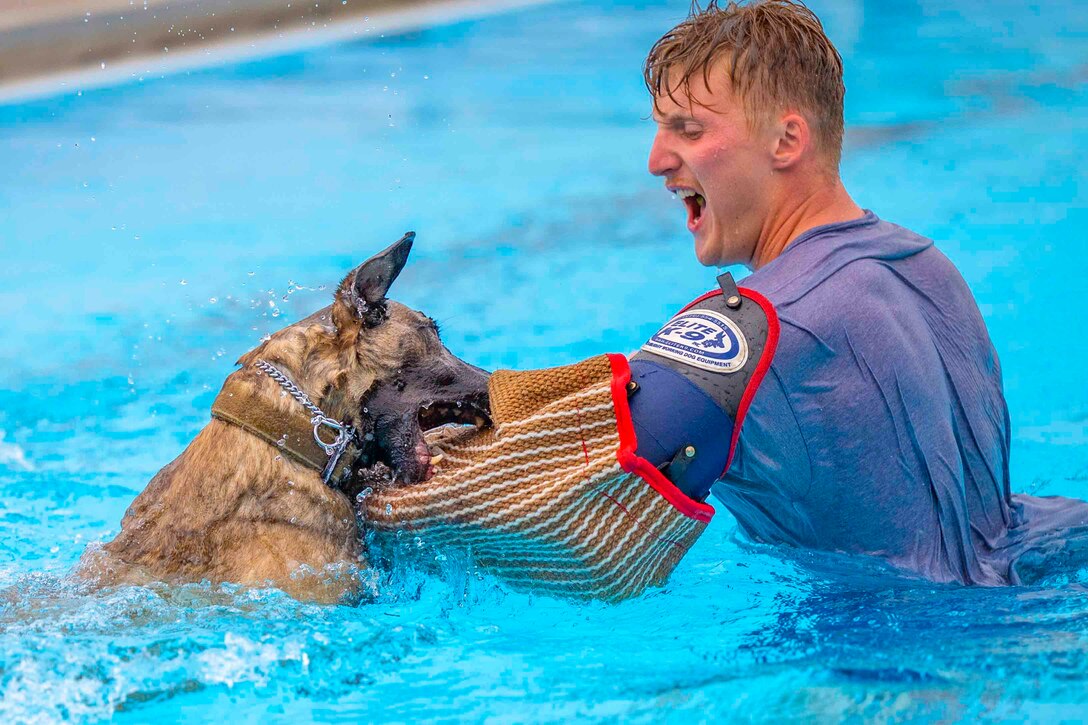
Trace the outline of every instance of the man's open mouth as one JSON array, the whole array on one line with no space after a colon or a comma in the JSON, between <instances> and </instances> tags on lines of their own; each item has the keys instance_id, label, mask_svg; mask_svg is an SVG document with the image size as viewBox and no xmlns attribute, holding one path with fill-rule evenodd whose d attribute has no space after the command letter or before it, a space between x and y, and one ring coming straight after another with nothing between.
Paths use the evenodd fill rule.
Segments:
<instances>
[{"instance_id":1,"label":"man's open mouth","mask_svg":"<svg viewBox=\"0 0 1088 725\"><path fill-rule=\"evenodd\" d=\"M675 192L677 197L683 201L687 209L688 215L688 220L687 225L690 231L694 232L698 226L702 216L703 211L706 205L705 197L691 189L679 189Z\"/></svg>"}]
</instances>

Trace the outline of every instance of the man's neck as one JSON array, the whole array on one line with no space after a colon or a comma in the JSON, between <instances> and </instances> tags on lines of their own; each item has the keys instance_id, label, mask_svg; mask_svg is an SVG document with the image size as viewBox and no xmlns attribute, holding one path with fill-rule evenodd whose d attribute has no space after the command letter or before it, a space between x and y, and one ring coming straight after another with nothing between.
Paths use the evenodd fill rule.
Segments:
<instances>
[{"instance_id":1,"label":"man's neck","mask_svg":"<svg viewBox=\"0 0 1088 725\"><path fill-rule=\"evenodd\" d=\"M791 198L785 203L778 204L778 212L770 215L761 233L750 265L753 270L760 268L777 258L795 239L808 230L828 224L850 221L862 217L865 213L851 198L840 180L836 179L833 185L823 185L815 188L804 196Z\"/></svg>"}]
</instances>

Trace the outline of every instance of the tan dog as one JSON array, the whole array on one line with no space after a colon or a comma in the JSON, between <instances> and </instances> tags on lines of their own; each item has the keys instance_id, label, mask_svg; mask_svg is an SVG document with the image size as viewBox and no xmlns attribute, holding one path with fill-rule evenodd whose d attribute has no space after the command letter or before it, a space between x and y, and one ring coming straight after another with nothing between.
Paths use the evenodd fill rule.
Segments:
<instances>
[{"instance_id":1,"label":"tan dog","mask_svg":"<svg viewBox=\"0 0 1088 725\"><path fill-rule=\"evenodd\" d=\"M241 368L229 376L213 408L213 418L180 455L158 473L128 509L117 538L84 554L79 573L101 585L155 581L207 581L275 586L302 600L340 602L358 592L362 555L352 498L366 467L378 468L407 483L422 480L431 471L423 430L450 422L485 424L487 373L454 357L440 342L433 319L385 298L387 291L406 261L414 235L410 234L348 274L338 288L334 304L279 332L239 360ZM326 417L315 419L314 408Z\"/></svg>"}]
</instances>

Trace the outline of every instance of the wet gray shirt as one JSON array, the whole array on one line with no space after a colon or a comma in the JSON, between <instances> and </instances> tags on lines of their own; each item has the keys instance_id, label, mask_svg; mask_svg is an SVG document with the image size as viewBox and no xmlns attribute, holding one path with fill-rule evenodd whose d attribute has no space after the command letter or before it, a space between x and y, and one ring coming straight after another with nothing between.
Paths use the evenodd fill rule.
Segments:
<instances>
[{"instance_id":1,"label":"wet gray shirt","mask_svg":"<svg viewBox=\"0 0 1088 725\"><path fill-rule=\"evenodd\" d=\"M754 540L881 556L893 564L938 581L991 584L1018 583L1027 571L1046 567L1042 560L1061 550L1088 525L1088 506L1066 498L1011 495L1009 480L1009 417L1003 394L1000 364L977 306L963 278L931 241L868 213L862 219L815 228L793 241L781 256L740 282L768 297L777 311L781 331L777 351L745 417L731 471L712 491L736 517L742 530Z\"/></svg>"}]
</instances>

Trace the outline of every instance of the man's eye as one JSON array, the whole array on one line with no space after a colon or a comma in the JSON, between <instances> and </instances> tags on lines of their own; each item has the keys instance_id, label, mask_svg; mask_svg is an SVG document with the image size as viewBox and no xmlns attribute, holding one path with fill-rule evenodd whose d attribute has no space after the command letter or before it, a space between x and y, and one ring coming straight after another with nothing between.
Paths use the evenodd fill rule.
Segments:
<instances>
[{"instance_id":1,"label":"man's eye","mask_svg":"<svg viewBox=\"0 0 1088 725\"><path fill-rule=\"evenodd\" d=\"M702 129L700 126L692 124L685 124L681 130L681 134L687 138L692 139L697 139L702 133Z\"/></svg>"}]
</instances>

